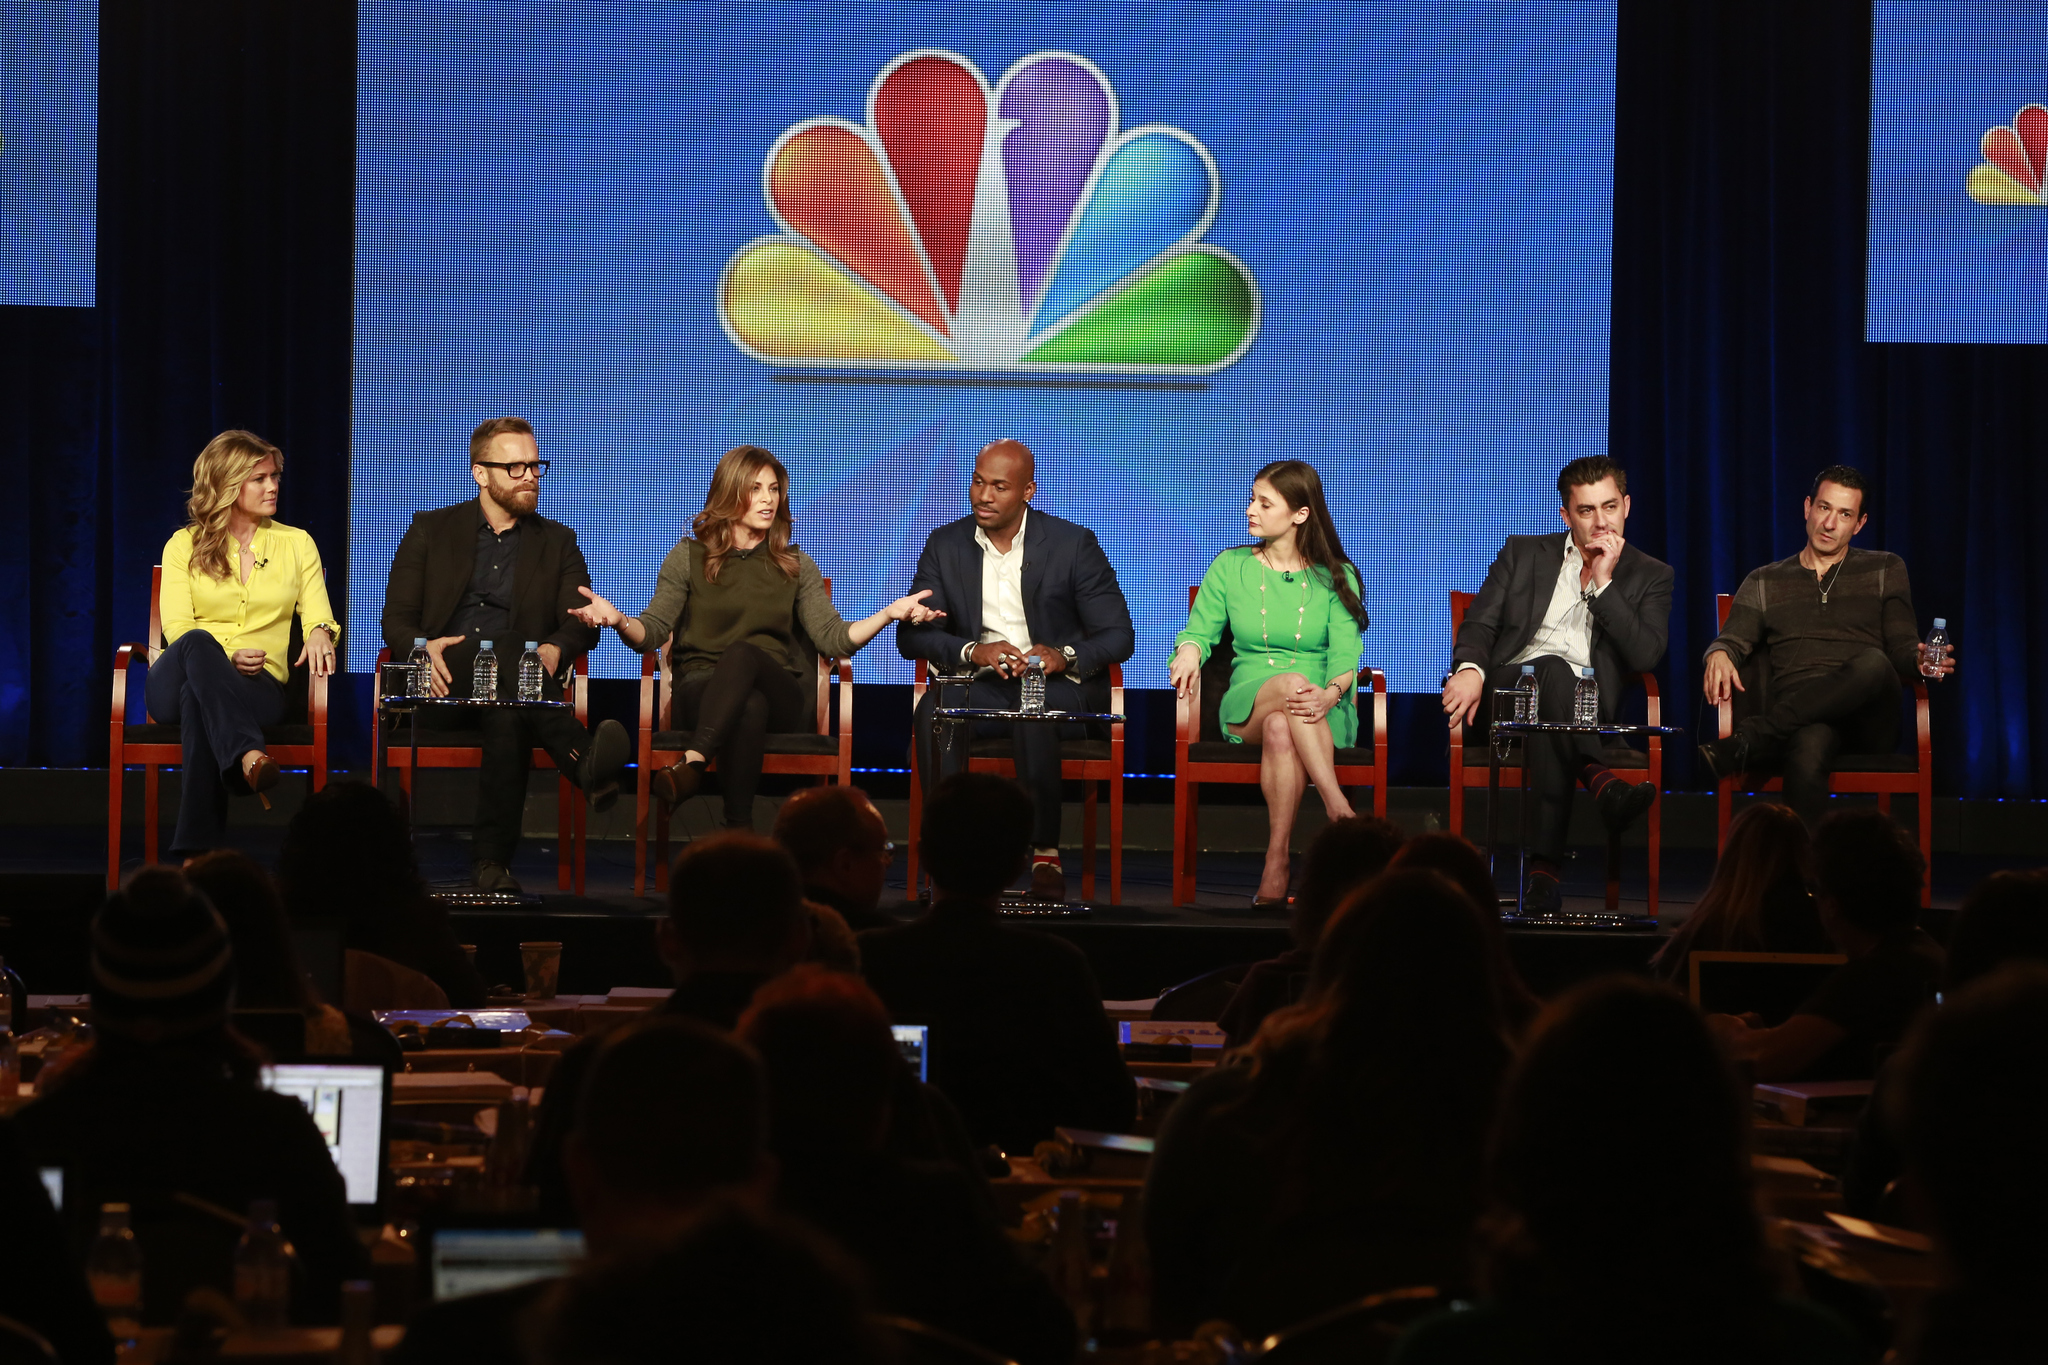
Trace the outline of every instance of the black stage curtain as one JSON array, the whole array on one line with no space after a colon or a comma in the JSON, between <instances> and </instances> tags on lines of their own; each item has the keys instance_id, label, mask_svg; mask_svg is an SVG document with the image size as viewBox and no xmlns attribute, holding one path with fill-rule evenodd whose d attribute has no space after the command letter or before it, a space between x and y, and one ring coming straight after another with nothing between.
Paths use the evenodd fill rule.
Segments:
<instances>
[{"instance_id":1,"label":"black stage curtain","mask_svg":"<svg viewBox=\"0 0 2048 1365\"><path fill-rule=\"evenodd\" d=\"M2030 525L2041 484L2037 409L2048 388L2048 347L1873 346L1861 341L1871 22L1867 4L1839 1L1623 0L1618 55L1611 449L1631 470L1631 539L1677 566L1679 594L1665 679L1668 719L1701 730L1699 653L1714 632L1712 595L1800 544L1798 503L1814 470L1837 460L1861 465L1878 484L1871 525L1860 541L1907 557L1922 618L1948 617L1963 667L1935 702L1939 790L1970 796L2048 795L2048 750L2032 746L2031 681L2048 661L2028 625L2048 604L2048 540ZM281 444L289 456L281 516L319 538L340 603L345 575L355 9L335 1L158 4L103 0L99 306L93 310L0 309L0 386L18 529L1 550L16 585L0 627L0 763L104 764L104 684L113 646L145 630L147 569L176 524L193 454L215 430L242 424ZM1425 698L1401 705L1395 758L1404 782L1443 781L1442 724ZM1692 783L1690 744L1677 745L1671 783ZM362 761L344 740L335 756L343 767Z\"/></svg>"},{"instance_id":2,"label":"black stage curtain","mask_svg":"<svg viewBox=\"0 0 2048 1365\"><path fill-rule=\"evenodd\" d=\"M104 766L109 672L115 645L147 636L149 568L178 524L194 455L221 428L249 427L286 451L279 519L311 531L321 547L339 611L345 608L356 11L341 0L246 0L242 3L101 0L97 303L94 309L0 308L0 401L15 533L0 539L9 583L0 630L0 761L10 765Z\"/></svg>"},{"instance_id":3,"label":"black stage curtain","mask_svg":"<svg viewBox=\"0 0 2048 1365\"><path fill-rule=\"evenodd\" d=\"M1870 522L1857 544L1899 552L1908 562L1923 633L1934 615L1946 616L1957 647L1958 675L1932 689L1938 791L1975 797L2048 795L2048 747L2032 744L2032 678L2048 676L2043 636L2030 628L2048 606L2048 539L2033 532L2031 514L2048 492L2038 408L2048 391L2048 348L1865 344L1863 330L1871 21L1868 4L1721 0L1630 2L1621 7L1618 77L1610 448L1632 473L1630 538L1677 568L1667 682L1680 699L1667 718L1713 734L1700 702L1701 652L1716 633L1713 594L1734 589L1749 568L1794 553L1803 542L1799 504L1815 471L1836 461L1860 466L1876 485ZM1696 784L1690 744L1680 746L1674 785Z\"/></svg>"}]
</instances>

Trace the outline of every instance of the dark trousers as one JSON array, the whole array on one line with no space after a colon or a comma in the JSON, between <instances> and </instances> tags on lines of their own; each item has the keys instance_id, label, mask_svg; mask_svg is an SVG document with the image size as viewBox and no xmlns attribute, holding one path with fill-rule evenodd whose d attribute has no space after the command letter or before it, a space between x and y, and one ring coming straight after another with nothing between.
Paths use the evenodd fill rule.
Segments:
<instances>
[{"instance_id":1,"label":"dark trousers","mask_svg":"<svg viewBox=\"0 0 2048 1365\"><path fill-rule=\"evenodd\" d=\"M976 722L972 728L976 737L1003 737L1011 740L1018 781L1032 797L1034 808L1034 847L1058 847L1062 798L1059 746L1063 739L1086 739L1085 725L1042 722ZM936 686L921 699L914 717L920 776L927 793L944 776L967 769L968 744L960 726L946 726L944 735L935 737L932 711L940 704ZM961 688L947 687L945 704L995 709L1017 709L1021 703L1022 679L1003 679L990 670L981 670L965 690L964 703ZM1083 711L1092 709L1079 683L1062 673L1047 678L1046 704L1049 709Z\"/></svg>"},{"instance_id":2,"label":"dark trousers","mask_svg":"<svg viewBox=\"0 0 2048 1365\"><path fill-rule=\"evenodd\" d=\"M284 711L284 688L268 673L247 676L239 671L215 637L201 628L181 634L146 671L145 696L149 714L156 722L179 725L183 756L180 806L170 849L174 856L215 848L224 832L229 794L249 791L241 774L241 756L264 746L262 727L277 724Z\"/></svg>"},{"instance_id":3,"label":"dark trousers","mask_svg":"<svg viewBox=\"0 0 2048 1365\"><path fill-rule=\"evenodd\" d=\"M713 667L694 669L678 677L672 699L671 725L692 732L688 746L717 761L726 827L751 828L754 801L763 767L767 734L813 731L815 698L787 668L761 648L741 641L727 648Z\"/></svg>"},{"instance_id":4,"label":"dark trousers","mask_svg":"<svg viewBox=\"0 0 2048 1365\"><path fill-rule=\"evenodd\" d=\"M448 718L444 723L455 727L475 724L480 732L479 786L472 849L473 861L510 865L519 844L533 748L542 748L570 782L579 782L578 762L590 744L590 734L570 710L541 712L484 712L475 717ZM477 649L468 641L445 650L443 658L451 673L450 695L471 696L471 674ZM495 649L498 659L497 695L508 700L517 696L517 672L524 645ZM561 682L550 674L543 682L543 697L562 700ZM431 712L422 716L422 731L438 727ZM570 833L564 829L558 836L566 840Z\"/></svg>"},{"instance_id":5,"label":"dark trousers","mask_svg":"<svg viewBox=\"0 0 2048 1365\"><path fill-rule=\"evenodd\" d=\"M1836 757L1842 753L1887 753L1897 744L1900 675L1884 652L1872 646L1856 652L1834 669L1771 683L1772 703L1762 714L1745 718L1737 729L1751 745L1751 767L1775 767L1782 773L1786 802L1812 827L1823 815Z\"/></svg>"},{"instance_id":6,"label":"dark trousers","mask_svg":"<svg viewBox=\"0 0 2048 1365\"><path fill-rule=\"evenodd\" d=\"M1579 775L1587 761L1602 762L1604 750L1597 735L1537 735L1523 739L1529 791L1535 802L1529 850L1532 855L1561 862L1567 851L1570 810ZM1538 684L1538 719L1545 721L1571 720L1577 675L1571 665L1557 656L1540 656L1532 660ZM1489 675L1488 706L1496 689L1512 689L1520 677L1520 664L1497 665Z\"/></svg>"}]
</instances>

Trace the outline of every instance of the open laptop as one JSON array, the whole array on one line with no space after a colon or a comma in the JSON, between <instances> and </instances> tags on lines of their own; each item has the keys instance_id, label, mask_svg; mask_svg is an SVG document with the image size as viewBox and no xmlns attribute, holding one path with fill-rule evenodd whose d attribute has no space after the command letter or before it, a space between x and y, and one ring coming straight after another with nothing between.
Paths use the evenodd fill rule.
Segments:
<instances>
[{"instance_id":1,"label":"open laptop","mask_svg":"<svg viewBox=\"0 0 2048 1365\"><path fill-rule=\"evenodd\" d=\"M432 1296L437 1302L572 1273L584 1255L583 1234L574 1229L479 1229L445 1228L433 1232L431 1258Z\"/></svg>"},{"instance_id":2,"label":"open laptop","mask_svg":"<svg viewBox=\"0 0 2048 1365\"><path fill-rule=\"evenodd\" d=\"M380 1184L386 1165L385 1118L388 1086L383 1068L373 1065L334 1064L281 1064L262 1068L262 1082L267 1089L299 1099L311 1114L345 1182L349 1204L358 1210L378 1204Z\"/></svg>"},{"instance_id":3,"label":"open laptop","mask_svg":"<svg viewBox=\"0 0 2048 1365\"><path fill-rule=\"evenodd\" d=\"M901 1054L914 1070L920 1081L929 1081L929 1025L892 1025L892 1034Z\"/></svg>"}]
</instances>

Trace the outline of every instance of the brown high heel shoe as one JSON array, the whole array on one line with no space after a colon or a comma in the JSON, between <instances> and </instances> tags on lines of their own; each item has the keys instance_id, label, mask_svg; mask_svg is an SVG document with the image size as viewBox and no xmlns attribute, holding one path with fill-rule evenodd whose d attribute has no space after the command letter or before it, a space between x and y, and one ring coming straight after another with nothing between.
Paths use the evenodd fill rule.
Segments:
<instances>
[{"instance_id":1,"label":"brown high heel shoe","mask_svg":"<svg viewBox=\"0 0 2048 1365\"><path fill-rule=\"evenodd\" d=\"M266 811L272 809L272 804L265 793L276 785L280 776L280 770L276 762L266 753L260 753L254 763L244 763L243 772L245 782L252 793L256 795Z\"/></svg>"},{"instance_id":2,"label":"brown high heel shoe","mask_svg":"<svg viewBox=\"0 0 2048 1365\"><path fill-rule=\"evenodd\" d=\"M700 785L705 764L685 760L657 770L651 777L650 786L654 794L671 808L678 806L695 794Z\"/></svg>"}]
</instances>

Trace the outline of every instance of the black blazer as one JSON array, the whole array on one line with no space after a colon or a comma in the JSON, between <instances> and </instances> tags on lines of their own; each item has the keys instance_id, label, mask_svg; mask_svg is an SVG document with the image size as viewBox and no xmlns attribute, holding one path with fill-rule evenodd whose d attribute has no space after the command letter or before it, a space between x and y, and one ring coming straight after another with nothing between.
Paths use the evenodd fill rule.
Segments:
<instances>
[{"instance_id":1,"label":"black blazer","mask_svg":"<svg viewBox=\"0 0 2048 1365\"><path fill-rule=\"evenodd\" d=\"M1022 592L1032 642L1057 649L1070 645L1076 650L1072 670L1077 680L1085 680L1129 659L1135 651L1135 634L1127 603L1112 567L1091 530L1033 508L1026 521ZM923 626L897 625L896 641L903 658L925 658L946 671L957 671L963 646L979 640L982 629L982 552L975 540L976 523L971 515L938 527L928 536L909 591L933 590L926 605L948 613L937 622Z\"/></svg>"},{"instance_id":2,"label":"black blazer","mask_svg":"<svg viewBox=\"0 0 2048 1365\"><path fill-rule=\"evenodd\" d=\"M381 626L383 638L396 659L408 657L415 637L440 638L471 582L476 558L476 536L484 517L478 500L472 499L452 506L416 513L396 552L389 573ZM566 613L585 602L577 590L591 581L573 529L537 514L523 520L514 577L512 634L516 639L555 644L561 650L563 667L596 645L600 633Z\"/></svg>"},{"instance_id":3,"label":"black blazer","mask_svg":"<svg viewBox=\"0 0 2048 1365\"><path fill-rule=\"evenodd\" d=\"M1561 567L1567 532L1536 536L1508 536L1481 589L1464 616L1453 652L1453 667L1470 662L1488 671L1515 658L1528 644L1544 620ZM1602 719L1612 720L1631 675L1654 669L1666 654L1674 573L1672 567L1626 544L1607 590L1591 601L1592 662L1599 687Z\"/></svg>"}]
</instances>

